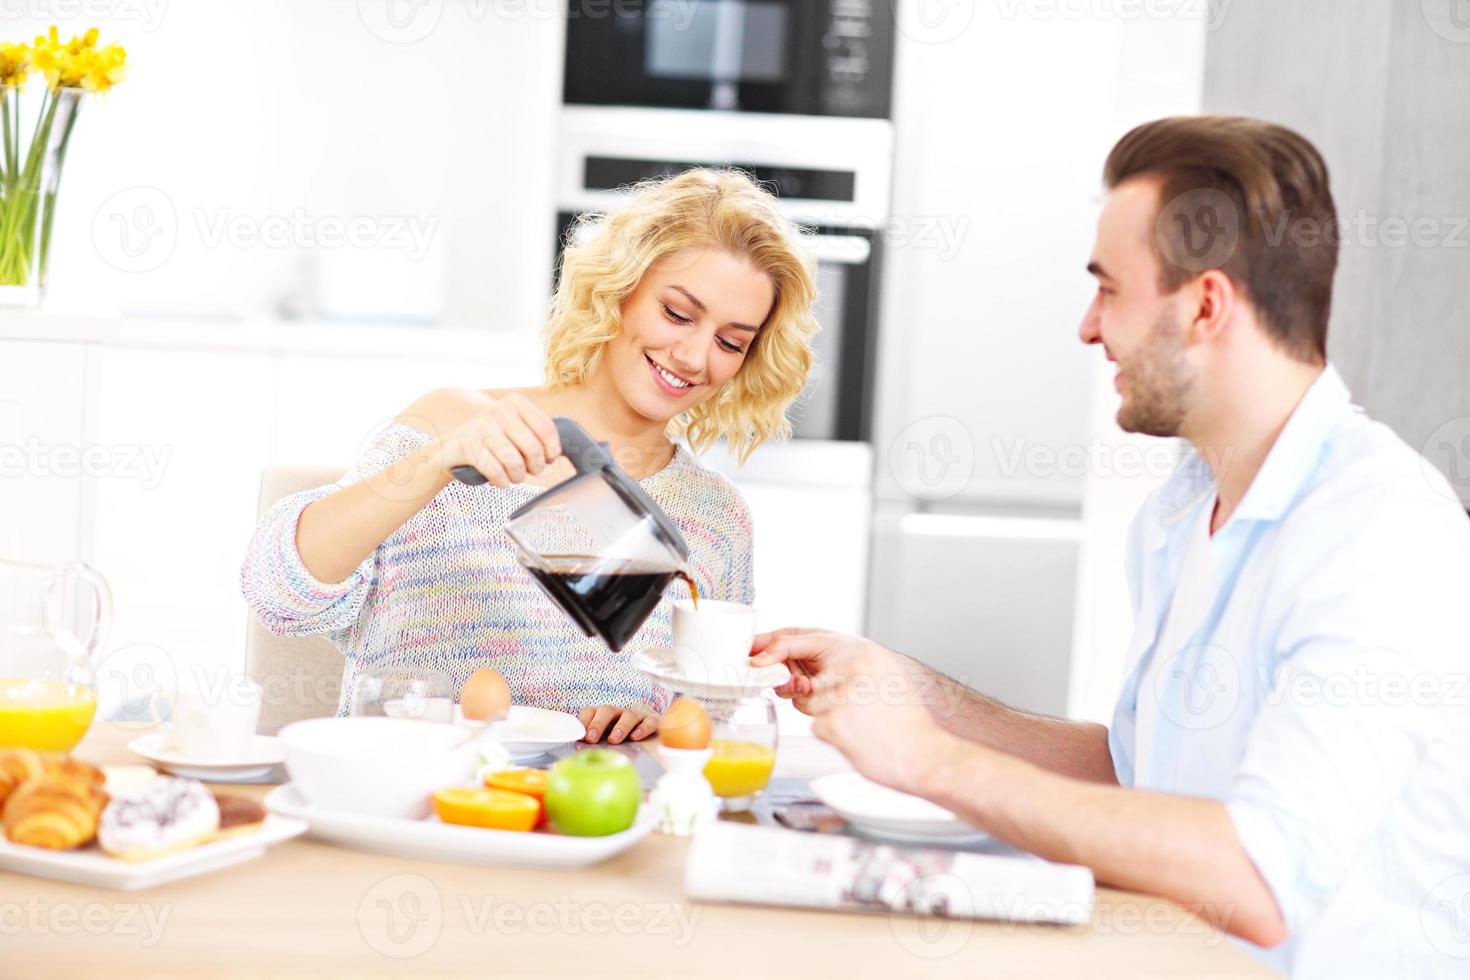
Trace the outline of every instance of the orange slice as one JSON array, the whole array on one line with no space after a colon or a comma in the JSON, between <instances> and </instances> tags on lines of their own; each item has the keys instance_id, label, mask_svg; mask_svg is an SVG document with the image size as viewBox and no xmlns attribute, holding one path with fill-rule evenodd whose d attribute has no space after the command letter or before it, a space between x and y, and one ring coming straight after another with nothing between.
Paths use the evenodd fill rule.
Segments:
<instances>
[{"instance_id":1,"label":"orange slice","mask_svg":"<svg viewBox=\"0 0 1470 980\"><path fill-rule=\"evenodd\" d=\"M526 794L497 788L452 787L436 791L433 795L433 806L440 820L444 823L513 831L530 831L540 820L542 807L539 800Z\"/></svg>"}]
</instances>

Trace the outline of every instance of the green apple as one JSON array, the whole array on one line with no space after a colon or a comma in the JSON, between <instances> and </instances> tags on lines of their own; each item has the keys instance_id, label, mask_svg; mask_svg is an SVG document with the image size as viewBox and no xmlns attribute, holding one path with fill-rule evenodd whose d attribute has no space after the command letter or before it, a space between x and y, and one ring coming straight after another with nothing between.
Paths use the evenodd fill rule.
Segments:
<instances>
[{"instance_id":1,"label":"green apple","mask_svg":"<svg viewBox=\"0 0 1470 980\"><path fill-rule=\"evenodd\" d=\"M563 758L551 766L544 796L545 811L551 823L562 833L577 836L603 836L624 831L633 824L642 796L640 782L635 768L624 755L609 749L587 749Z\"/></svg>"}]
</instances>

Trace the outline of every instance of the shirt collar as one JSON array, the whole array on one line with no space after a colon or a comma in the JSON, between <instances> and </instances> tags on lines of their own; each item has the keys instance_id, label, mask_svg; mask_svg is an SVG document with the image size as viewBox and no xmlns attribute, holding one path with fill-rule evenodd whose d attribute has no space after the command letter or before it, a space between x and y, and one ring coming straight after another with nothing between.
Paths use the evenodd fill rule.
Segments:
<instances>
[{"instance_id":1,"label":"shirt collar","mask_svg":"<svg viewBox=\"0 0 1470 980\"><path fill-rule=\"evenodd\" d=\"M1309 388L1281 431L1231 519L1274 521L1282 517L1315 471L1330 433L1354 409L1346 385L1335 367L1329 363Z\"/></svg>"}]
</instances>

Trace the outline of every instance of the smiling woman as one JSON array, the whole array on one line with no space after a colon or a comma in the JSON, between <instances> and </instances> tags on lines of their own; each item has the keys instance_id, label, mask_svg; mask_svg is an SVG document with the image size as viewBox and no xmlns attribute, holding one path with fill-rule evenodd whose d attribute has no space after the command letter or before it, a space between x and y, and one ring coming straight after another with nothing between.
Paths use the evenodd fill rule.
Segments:
<instances>
[{"instance_id":1,"label":"smiling woman","mask_svg":"<svg viewBox=\"0 0 1470 980\"><path fill-rule=\"evenodd\" d=\"M360 669L447 672L457 691L472 672L490 666L505 676L515 703L578 713L590 741L642 739L655 731L666 696L625 658L581 634L520 567L502 530L509 515L539 492L572 474L551 418L564 415L582 424L673 520L690 548L689 565L701 597L751 603L751 519L736 489L691 456L720 440L743 458L765 440L790 434L786 411L807 383L816 296L811 263L771 196L738 171L697 170L637 187L626 210L598 220L585 244L567 249L546 329L546 384L517 390L440 389L420 398L379 434L354 469L336 483L284 498L261 519L242 569L242 591L264 626L281 635L327 634L347 655L339 713L345 712ZM631 651L671 644L671 595L664 599L626 646ZM489 482L475 488L452 480L450 470L473 465Z\"/></svg>"}]
</instances>

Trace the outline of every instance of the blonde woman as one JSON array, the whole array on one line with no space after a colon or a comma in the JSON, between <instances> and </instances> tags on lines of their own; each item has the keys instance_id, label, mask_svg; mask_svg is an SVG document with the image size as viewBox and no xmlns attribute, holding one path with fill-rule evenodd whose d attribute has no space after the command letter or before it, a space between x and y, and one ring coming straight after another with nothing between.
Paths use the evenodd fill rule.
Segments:
<instances>
[{"instance_id":1,"label":"blonde woman","mask_svg":"<svg viewBox=\"0 0 1470 980\"><path fill-rule=\"evenodd\" d=\"M627 208L599 223L585 243L567 249L546 329L545 385L517 390L438 389L417 401L379 435L356 469L337 483L284 498L260 521L242 569L243 594L264 626L281 635L325 633L347 654L340 713L345 713L354 679L363 670L413 668L445 671L458 688L473 670L490 665L507 677L515 702L579 714L590 741L641 740L654 732L665 701L659 689L598 639L585 637L519 567L501 527L513 509L572 474L551 419L562 415L581 423L672 518L690 547L690 565L701 596L752 602L750 518L740 494L675 440L699 452L721 439L742 458L765 440L790 434L785 412L806 384L815 324L813 269L771 196L739 172L697 170L639 187ZM626 649L670 644L670 601L684 584L677 581ZM486 485L467 486L452 479L450 469L465 463L488 477Z\"/></svg>"}]
</instances>

